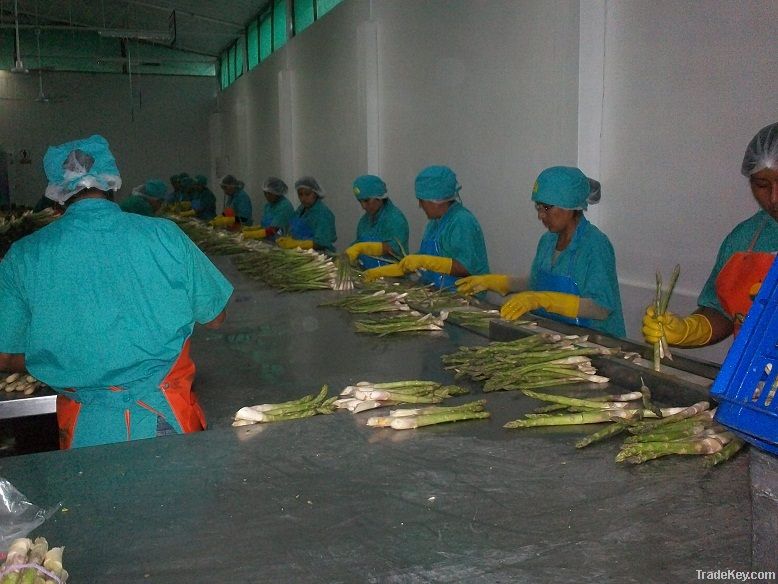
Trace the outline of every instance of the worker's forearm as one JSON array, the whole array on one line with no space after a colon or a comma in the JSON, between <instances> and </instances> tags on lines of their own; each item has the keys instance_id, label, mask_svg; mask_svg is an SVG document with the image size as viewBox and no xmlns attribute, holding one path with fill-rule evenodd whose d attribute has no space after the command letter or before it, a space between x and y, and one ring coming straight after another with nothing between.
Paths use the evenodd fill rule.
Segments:
<instances>
[{"instance_id":1,"label":"worker's forearm","mask_svg":"<svg viewBox=\"0 0 778 584\"><path fill-rule=\"evenodd\" d=\"M21 372L25 371L25 354L16 354L0 353L0 371L11 372Z\"/></svg>"},{"instance_id":2,"label":"worker's forearm","mask_svg":"<svg viewBox=\"0 0 778 584\"><path fill-rule=\"evenodd\" d=\"M457 277L464 277L471 276L469 272L461 263L456 260L452 260L452 265L450 275Z\"/></svg>"},{"instance_id":3,"label":"worker's forearm","mask_svg":"<svg viewBox=\"0 0 778 584\"><path fill-rule=\"evenodd\" d=\"M700 307L695 313L701 314L707 318L711 325L712 333L711 337L707 345L711 345L719 342L729 337L734 331L734 326L731 320L716 310L706 307Z\"/></svg>"},{"instance_id":4,"label":"worker's forearm","mask_svg":"<svg viewBox=\"0 0 778 584\"><path fill-rule=\"evenodd\" d=\"M508 293L513 293L525 291L529 288L529 277L508 276Z\"/></svg>"},{"instance_id":5,"label":"worker's forearm","mask_svg":"<svg viewBox=\"0 0 778 584\"><path fill-rule=\"evenodd\" d=\"M601 306L589 298L581 298L580 301L578 314L579 318L595 320L605 320L610 314L610 310Z\"/></svg>"}]
</instances>

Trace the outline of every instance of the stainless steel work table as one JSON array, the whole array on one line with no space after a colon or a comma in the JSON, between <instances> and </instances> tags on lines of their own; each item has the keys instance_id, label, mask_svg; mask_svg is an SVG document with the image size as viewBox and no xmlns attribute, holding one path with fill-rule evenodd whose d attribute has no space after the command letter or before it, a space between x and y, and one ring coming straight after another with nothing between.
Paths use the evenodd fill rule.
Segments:
<instances>
[{"instance_id":1,"label":"stainless steel work table","mask_svg":"<svg viewBox=\"0 0 778 584\"><path fill-rule=\"evenodd\" d=\"M430 379L451 382L451 376L441 368L440 356L463 344L485 343L487 339L450 325L443 334L383 338L359 336L352 332L352 316L340 310L315 306L335 293L277 294L239 276L226 257L216 261L236 285L228 323L219 331L198 330L192 344L198 368L197 388L212 427L206 432L61 452L53 452L0 459L0 473L36 504L47 507L61 500L64 508L33 533L65 547L65 562L74 583L110 581L114 583L267 582L421 582L656 583L697 581L697 570L749 569L751 526L747 454L713 470L702 468L700 458L670 458L638 466L616 465L617 440L578 451L572 446L581 429L504 430L502 424L537 406L537 402L511 392L480 394L476 384L472 395L458 400L486 397L493 419L400 432L363 426L371 412L355 415L343 412L280 424L231 428L231 417L240 406L295 397L328 383L333 391L358 380Z\"/></svg>"}]
</instances>

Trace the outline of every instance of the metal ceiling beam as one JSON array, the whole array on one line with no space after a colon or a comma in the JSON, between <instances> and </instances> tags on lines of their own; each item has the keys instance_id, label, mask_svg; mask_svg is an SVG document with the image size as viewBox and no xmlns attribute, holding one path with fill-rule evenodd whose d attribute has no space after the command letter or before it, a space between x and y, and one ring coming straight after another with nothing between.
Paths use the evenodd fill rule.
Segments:
<instances>
[{"instance_id":1,"label":"metal ceiling beam","mask_svg":"<svg viewBox=\"0 0 778 584\"><path fill-rule=\"evenodd\" d=\"M181 14L193 18L242 30L244 28L243 24L233 22L215 18L185 10L182 10L169 5L165 6L143 0L123 0L129 5L133 5L169 12L175 11L177 15Z\"/></svg>"}]
</instances>

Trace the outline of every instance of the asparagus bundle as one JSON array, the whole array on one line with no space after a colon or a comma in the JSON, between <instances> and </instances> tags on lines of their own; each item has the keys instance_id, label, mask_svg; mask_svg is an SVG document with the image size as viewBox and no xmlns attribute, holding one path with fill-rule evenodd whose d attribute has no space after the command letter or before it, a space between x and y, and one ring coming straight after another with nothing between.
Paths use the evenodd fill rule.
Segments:
<instances>
[{"instance_id":1,"label":"asparagus bundle","mask_svg":"<svg viewBox=\"0 0 778 584\"><path fill-rule=\"evenodd\" d=\"M407 301L410 305L419 310L429 311L455 308L470 305L470 299L459 296L450 291L429 286L412 286L406 288L407 297Z\"/></svg>"},{"instance_id":2,"label":"asparagus bundle","mask_svg":"<svg viewBox=\"0 0 778 584\"><path fill-rule=\"evenodd\" d=\"M462 347L455 353L443 356L444 369L455 371L456 378L466 376L479 381L485 381L484 391L528 389L583 382L606 383L608 378L598 375L589 358L594 355L612 354L611 350L601 347L581 345L588 338L545 333L507 342L493 342L486 346L476 347Z\"/></svg>"},{"instance_id":3,"label":"asparagus bundle","mask_svg":"<svg viewBox=\"0 0 778 584\"><path fill-rule=\"evenodd\" d=\"M284 249L269 246L262 243L247 242L246 247L253 252L239 256L235 261L236 267L249 278L261 280L270 286L285 291L301 291L333 288L335 283L336 269L330 257L312 250Z\"/></svg>"},{"instance_id":4,"label":"asparagus bundle","mask_svg":"<svg viewBox=\"0 0 778 584\"><path fill-rule=\"evenodd\" d=\"M706 455L705 465L713 466L729 459L742 448L743 443L723 427L713 422L713 412L709 408L708 402L700 402L688 407L656 408L650 401L650 393L644 385L639 392L582 399L525 391L528 396L554 404L554 410L548 407L505 424L505 428L526 428L531 427L607 423L602 429L579 440L576 444L576 448L583 448L601 440L623 433L633 434L625 439L615 461L637 464L668 455ZM555 410L559 405L565 410Z\"/></svg>"},{"instance_id":5,"label":"asparagus bundle","mask_svg":"<svg viewBox=\"0 0 778 584\"><path fill-rule=\"evenodd\" d=\"M28 538L18 538L12 542L5 561L0 568L0 584L64 584L69 576L62 564L63 547L57 547L49 549L47 539L38 536L33 542Z\"/></svg>"},{"instance_id":6,"label":"asparagus bundle","mask_svg":"<svg viewBox=\"0 0 778 584\"><path fill-rule=\"evenodd\" d=\"M442 423L478 419L485 419L490 417L490 413L485 411L485 400L480 400L455 406L445 407L438 406L432 407L394 410L390 412L389 416L375 417L368 418L367 425L373 427L387 427L397 430L415 429L420 427Z\"/></svg>"},{"instance_id":7,"label":"asparagus bundle","mask_svg":"<svg viewBox=\"0 0 778 584\"><path fill-rule=\"evenodd\" d=\"M285 402L265 404L243 407L235 414L233 426L240 426L258 423L274 422L309 417L319 414L332 414L336 408L334 404L336 397L327 398L328 388L325 384L317 395L310 394L298 399Z\"/></svg>"},{"instance_id":8,"label":"asparagus bundle","mask_svg":"<svg viewBox=\"0 0 778 584\"><path fill-rule=\"evenodd\" d=\"M331 306L343 308L349 312L362 314L382 312L389 312L408 311L410 310L404 300L407 294L394 292L388 292L382 289L368 294L362 293L353 294L334 301L320 304L320 306Z\"/></svg>"},{"instance_id":9,"label":"asparagus bundle","mask_svg":"<svg viewBox=\"0 0 778 584\"><path fill-rule=\"evenodd\" d=\"M336 400L335 405L340 408L344 408L354 413L398 403L439 403L449 397L465 394L469 391L456 385L444 386L440 383L429 381L413 380L379 383L373 383L364 381L352 386L348 386L341 391L341 399Z\"/></svg>"},{"instance_id":10,"label":"asparagus bundle","mask_svg":"<svg viewBox=\"0 0 778 584\"><path fill-rule=\"evenodd\" d=\"M482 309L474 307L466 308L454 308L447 311L448 315L447 320L464 327L488 332L491 320L500 319L500 314L499 310L495 310ZM524 324L530 321L517 322L517 324Z\"/></svg>"},{"instance_id":11,"label":"asparagus bundle","mask_svg":"<svg viewBox=\"0 0 778 584\"><path fill-rule=\"evenodd\" d=\"M336 261L337 271L333 288L338 291L351 290L354 288L354 271L351 266L348 256L345 254L341 254Z\"/></svg>"},{"instance_id":12,"label":"asparagus bundle","mask_svg":"<svg viewBox=\"0 0 778 584\"><path fill-rule=\"evenodd\" d=\"M4 390L9 393L14 392L18 392L24 395L30 395L44 385L34 377L30 375L23 375L19 373L13 373L4 378L0 383L0 390Z\"/></svg>"},{"instance_id":13,"label":"asparagus bundle","mask_svg":"<svg viewBox=\"0 0 778 584\"><path fill-rule=\"evenodd\" d=\"M671 296L680 273L680 266L676 265L671 276L671 280L667 290L662 291L662 277L659 271L656 272L656 290L654 306L655 314L658 317L665 314ZM661 358L666 357L671 360L672 358L667 341L663 332L659 342L655 343L653 349L653 367L655 371L659 371L661 367Z\"/></svg>"},{"instance_id":14,"label":"asparagus bundle","mask_svg":"<svg viewBox=\"0 0 778 584\"><path fill-rule=\"evenodd\" d=\"M9 215L0 217L0 257L4 256L7 251L14 242L34 232L57 219L60 215L50 208L48 208L39 212L25 211L20 215Z\"/></svg>"},{"instance_id":15,"label":"asparagus bundle","mask_svg":"<svg viewBox=\"0 0 778 584\"><path fill-rule=\"evenodd\" d=\"M443 325L445 317L443 315L436 317L431 314L422 315L416 311L412 311L407 314L389 317L378 320L370 320L354 321L356 332L374 334L381 336L385 336L391 334L407 332L438 331L443 330Z\"/></svg>"}]
</instances>

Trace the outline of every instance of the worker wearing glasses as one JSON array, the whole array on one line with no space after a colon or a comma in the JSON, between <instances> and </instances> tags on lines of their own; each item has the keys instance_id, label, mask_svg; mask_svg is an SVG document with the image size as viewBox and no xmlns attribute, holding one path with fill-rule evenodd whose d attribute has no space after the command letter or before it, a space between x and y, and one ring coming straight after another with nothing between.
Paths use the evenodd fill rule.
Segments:
<instances>
[{"instance_id":1,"label":"worker wearing glasses","mask_svg":"<svg viewBox=\"0 0 778 584\"><path fill-rule=\"evenodd\" d=\"M778 250L778 122L761 129L748 144L741 167L741 173L748 178L752 193L761 209L734 228L721 244L715 265L698 299L698 310L684 318L669 312L657 318L652 307L647 309L643 321L643 336L648 343L658 343L663 331L669 344L684 347L699 347L714 344L737 332L749 310L763 280L772 265Z\"/></svg>"},{"instance_id":2,"label":"worker wearing glasses","mask_svg":"<svg viewBox=\"0 0 778 584\"><path fill-rule=\"evenodd\" d=\"M531 197L540 220L548 231L540 239L528 279L499 274L466 277L456 282L459 293L469 294L490 290L504 295L523 290L509 297L501 307L501 316L512 321L530 311L539 315L593 329L618 337L626 336L618 285L614 250L607 236L587 220L583 213L589 205L598 202L600 197L600 186L598 182L587 178L579 168L556 166L544 170L536 180Z\"/></svg>"}]
</instances>

